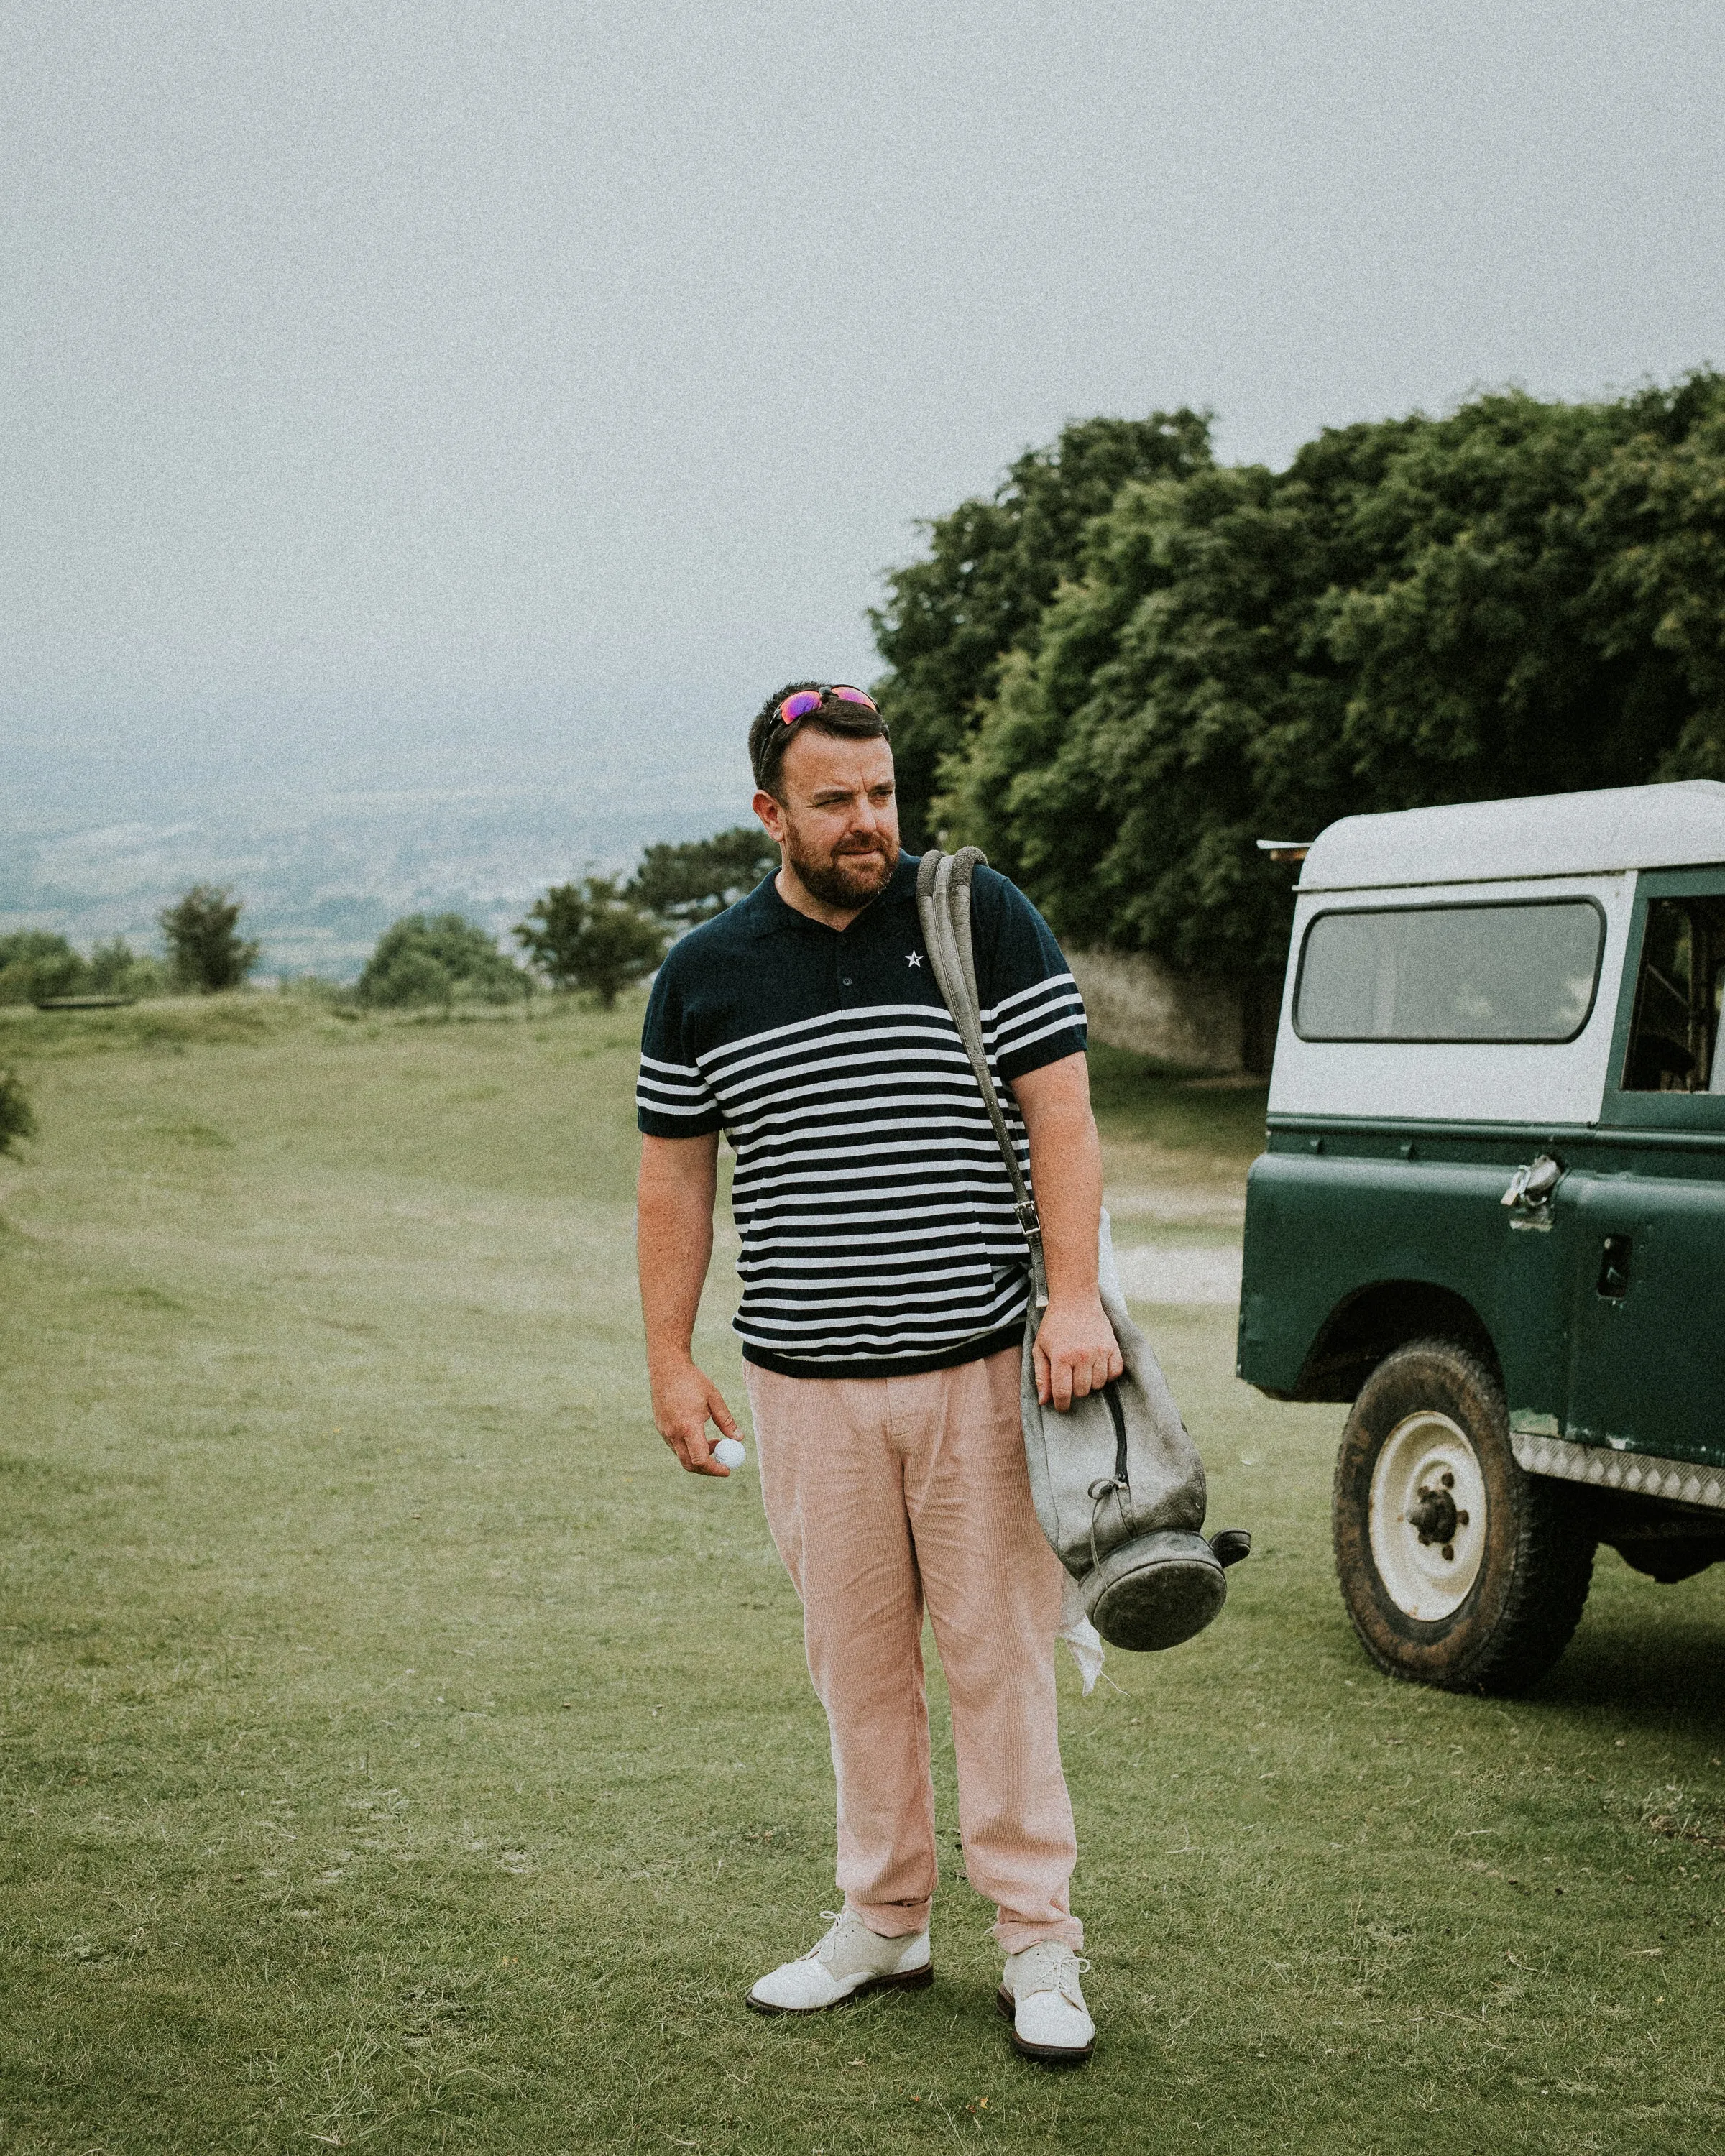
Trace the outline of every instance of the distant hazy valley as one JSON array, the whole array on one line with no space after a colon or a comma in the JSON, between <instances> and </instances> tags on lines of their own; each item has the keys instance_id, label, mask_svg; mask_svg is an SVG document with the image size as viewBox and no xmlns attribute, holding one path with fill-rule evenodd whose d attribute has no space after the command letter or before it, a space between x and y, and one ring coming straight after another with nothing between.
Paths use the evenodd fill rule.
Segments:
<instances>
[{"instance_id":1,"label":"distant hazy valley","mask_svg":"<svg viewBox=\"0 0 1725 2156\"><path fill-rule=\"evenodd\" d=\"M353 977L385 926L406 911L456 910L501 935L540 890L589 869L627 870L647 842L696 837L741 819L745 803L704 775L670 773L583 788L518 784L372 788L322 793L138 790L128 800L82 803L62 787L11 797L0 809L0 932L28 927L61 932L81 947L121 934L137 948L157 949L158 910L195 881L229 885L246 903L242 927L264 945L260 973Z\"/></svg>"}]
</instances>

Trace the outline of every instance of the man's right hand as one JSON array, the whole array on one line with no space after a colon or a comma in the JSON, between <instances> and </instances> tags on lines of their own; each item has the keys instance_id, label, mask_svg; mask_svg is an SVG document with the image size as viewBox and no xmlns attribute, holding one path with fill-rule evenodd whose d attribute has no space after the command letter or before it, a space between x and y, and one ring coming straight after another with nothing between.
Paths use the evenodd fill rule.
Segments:
<instances>
[{"instance_id":1,"label":"man's right hand","mask_svg":"<svg viewBox=\"0 0 1725 2156\"><path fill-rule=\"evenodd\" d=\"M686 1471L726 1478L731 1471L713 1457L706 1426L710 1419L724 1436L737 1438L742 1435L718 1388L691 1358L667 1371L655 1371L652 1378L653 1410L656 1428Z\"/></svg>"},{"instance_id":2,"label":"man's right hand","mask_svg":"<svg viewBox=\"0 0 1725 2156\"><path fill-rule=\"evenodd\" d=\"M710 1419L726 1436L739 1435L721 1392L693 1362L691 1348L711 1247L718 1143L716 1132L683 1141L644 1137L638 1194L637 1235L648 1367L655 1425L686 1471L722 1477L730 1471L712 1458L706 1426Z\"/></svg>"}]
</instances>

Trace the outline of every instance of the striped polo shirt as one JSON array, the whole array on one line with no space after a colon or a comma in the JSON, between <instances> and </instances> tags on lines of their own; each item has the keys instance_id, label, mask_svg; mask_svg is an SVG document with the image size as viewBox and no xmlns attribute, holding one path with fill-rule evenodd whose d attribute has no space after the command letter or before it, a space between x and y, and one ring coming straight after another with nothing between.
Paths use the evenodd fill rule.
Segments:
<instances>
[{"instance_id":1,"label":"striped polo shirt","mask_svg":"<svg viewBox=\"0 0 1725 2156\"><path fill-rule=\"evenodd\" d=\"M743 1294L734 1322L747 1360L790 1375L904 1374L952 1366L1018 1342L1029 1298L1027 1253L1004 1167L974 1075L932 976L915 906L916 857L903 855L886 889L840 932L786 905L772 880L675 944L655 980L645 1020L637 1101L641 1131L673 1139L725 1131L737 1156L732 1191ZM1007 1082L1085 1048L1084 1009L1070 972L1041 916L1008 879L982 867L973 880L973 932L984 1040L1022 1166L1029 1175L1028 1140Z\"/></svg>"}]
</instances>

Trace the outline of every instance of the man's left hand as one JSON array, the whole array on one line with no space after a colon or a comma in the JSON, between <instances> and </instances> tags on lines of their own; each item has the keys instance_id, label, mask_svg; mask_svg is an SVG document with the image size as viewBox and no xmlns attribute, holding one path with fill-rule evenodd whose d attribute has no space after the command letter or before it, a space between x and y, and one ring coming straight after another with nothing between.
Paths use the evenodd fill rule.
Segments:
<instances>
[{"instance_id":1,"label":"man's left hand","mask_svg":"<svg viewBox=\"0 0 1725 2156\"><path fill-rule=\"evenodd\" d=\"M1124 1373L1123 1358L1097 1295L1066 1302L1052 1298L1043 1317L1034 1347L1039 1401L1064 1413L1076 1398L1084 1398Z\"/></svg>"}]
</instances>

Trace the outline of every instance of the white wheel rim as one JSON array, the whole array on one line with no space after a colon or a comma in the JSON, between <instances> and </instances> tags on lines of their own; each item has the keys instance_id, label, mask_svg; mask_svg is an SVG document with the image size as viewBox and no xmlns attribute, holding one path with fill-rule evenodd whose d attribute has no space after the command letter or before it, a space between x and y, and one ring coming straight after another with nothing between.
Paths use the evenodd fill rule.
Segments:
<instances>
[{"instance_id":1,"label":"white wheel rim","mask_svg":"<svg viewBox=\"0 0 1725 2156\"><path fill-rule=\"evenodd\" d=\"M1384 1442L1373 1468L1369 1499L1369 1541L1374 1564L1390 1599L1411 1620L1429 1622L1448 1617L1462 1604L1478 1576L1484 1555L1486 1503L1483 1475L1474 1448L1457 1423L1435 1410L1421 1410L1403 1419Z\"/></svg>"}]
</instances>

